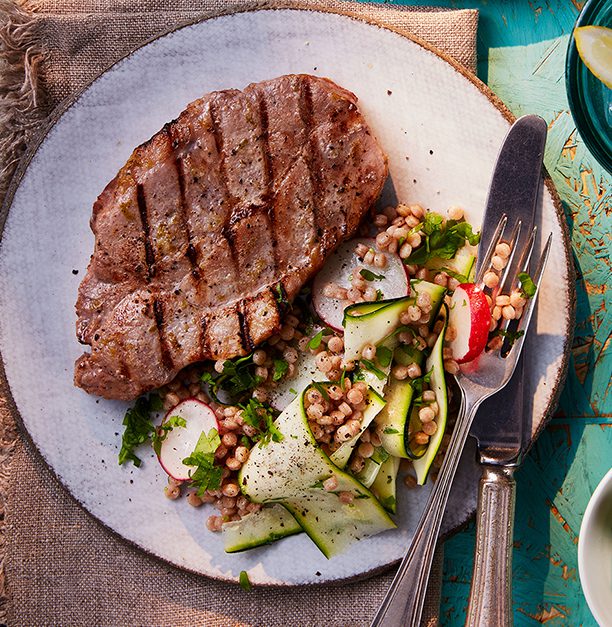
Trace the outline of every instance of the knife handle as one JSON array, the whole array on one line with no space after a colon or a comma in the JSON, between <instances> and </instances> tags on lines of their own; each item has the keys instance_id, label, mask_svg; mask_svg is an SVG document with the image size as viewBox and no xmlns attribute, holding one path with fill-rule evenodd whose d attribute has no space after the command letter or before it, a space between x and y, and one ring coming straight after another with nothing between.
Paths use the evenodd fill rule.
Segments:
<instances>
[{"instance_id":1,"label":"knife handle","mask_svg":"<svg viewBox=\"0 0 612 627\"><path fill-rule=\"evenodd\" d=\"M466 620L466 625L470 627L509 627L513 625L512 590L511 581L514 514L515 506L515 491L514 468L488 465L484 465L479 487L476 538L474 558L474 569Z\"/></svg>"}]
</instances>

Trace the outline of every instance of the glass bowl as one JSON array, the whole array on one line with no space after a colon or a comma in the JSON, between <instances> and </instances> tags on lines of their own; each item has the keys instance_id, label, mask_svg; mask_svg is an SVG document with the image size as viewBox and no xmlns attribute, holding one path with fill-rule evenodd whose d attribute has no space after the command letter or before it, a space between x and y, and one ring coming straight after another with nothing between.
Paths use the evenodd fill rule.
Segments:
<instances>
[{"instance_id":1,"label":"glass bowl","mask_svg":"<svg viewBox=\"0 0 612 627\"><path fill-rule=\"evenodd\" d=\"M569 104L577 129L586 145L597 160L608 172L612 173L612 90L590 72L580 57L572 34L570 38L566 59L566 87ZM589 0L585 4L576 22L575 27L594 25L612 27L612 2L608 0Z\"/></svg>"}]
</instances>

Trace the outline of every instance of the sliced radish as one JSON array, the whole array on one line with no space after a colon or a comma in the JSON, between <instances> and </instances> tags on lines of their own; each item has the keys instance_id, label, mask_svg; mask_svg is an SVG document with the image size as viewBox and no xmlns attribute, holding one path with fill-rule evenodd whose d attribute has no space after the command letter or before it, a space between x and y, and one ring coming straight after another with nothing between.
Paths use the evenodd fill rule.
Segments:
<instances>
[{"instance_id":1,"label":"sliced radish","mask_svg":"<svg viewBox=\"0 0 612 627\"><path fill-rule=\"evenodd\" d=\"M410 290L408 277L401 259L398 254L378 250L374 239L368 238L363 238L345 241L327 260L325 264L314 279L313 288L313 303L315 310L321 319L330 327L337 331L342 331L343 314L346 302L326 296L324 292L327 285L332 283L346 289L351 287L351 274L357 267L364 268L377 277L366 283L380 291L380 300L392 299L406 296ZM384 252L387 258L387 266L381 269L373 266L365 266L355 251L358 244L364 244L378 252Z\"/></svg>"},{"instance_id":2,"label":"sliced radish","mask_svg":"<svg viewBox=\"0 0 612 627\"><path fill-rule=\"evenodd\" d=\"M175 427L168 432L161 445L159 461L166 473L174 479L181 481L188 480L190 471L195 471L194 467L184 465L182 460L188 457L194 450L202 433L208 434L213 429L220 430L214 411L206 404L194 398L184 400L168 411L162 422L162 426L171 416L179 416L186 421L186 427Z\"/></svg>"},{"instance_id":3,"label":"sliced radish","mask_svg":"<svg viewBox=\"0 0 612 627\"><path fill-rule=\"evenodd\" d=\"M477 285L470 283L458 285L455 290L451 301L449 323L456 329L456 338L449 343L454 359L459 363L470 362L480 355L486 346L491 318L491 313L484 293Z\"/></svg>"}]
</instances>

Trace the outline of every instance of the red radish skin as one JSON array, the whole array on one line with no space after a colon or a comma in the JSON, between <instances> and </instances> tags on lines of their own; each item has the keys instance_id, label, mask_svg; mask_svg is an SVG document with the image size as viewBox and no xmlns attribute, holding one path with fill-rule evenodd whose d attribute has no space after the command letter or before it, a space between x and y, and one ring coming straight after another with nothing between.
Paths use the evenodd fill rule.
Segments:
<instances>
[{"instance_id":1,"label":"red radish skin","mask_svg":"<svg viewBox=\"0 0 612 627\"><path fill-rule=\"evenodd\" d=\"M491 318L490 308L485 295L481 288L472 283L466 283L458 286L455 290L451 301L449 323L456 329L456 337L450 344L454 359L461 365L472 361L478 357L485 349L488 337Z\"/></svg>"},{"instance_id":2,"label":"red radish skin","mask_svg":"<svg viewBox=\"0 0 612 627\"><path fill-rule=\"evenodd\" d=\"M194 450L202 432L209 433L211 429L219 430L219 425L215 413L206 403L194 398L187 398L169 410L162 421L162 425L172 416L179 416L185 419L187 427L176 427L169 431L161 445L160 453L158 457L161 466L168 475L179 482L189 480L189 472L196 469L185 465L181 461L190 455Z\"/></svg>"},{"instance_id":3,"label":"red radish skin","mask_svg":"<svg viewBox=\"0 0 612 627\"><path fill-rule=\"evenodd\" d=\"M313 283L312 298L314 309L321 320L328 326L338 332L344 331L342 325L344 310L344 302L324 296L324 289L327 284L334 283L341 287L348 289L351 285L349 278L353 269L357 267L364 267L379 275L385 275L383 280L374 280L368 284L382 291L382 299L399 298L408 295L410 291L410 278L405 266L398 254L381 251L377 248L375 238L359 238L342 243L339 247L328 259L326 263L316 276ZM360 261L355 252L355 247L361 243L387 256L387 266L381 269L373 266L367 266Z\"/></svg>"}]
</instances>

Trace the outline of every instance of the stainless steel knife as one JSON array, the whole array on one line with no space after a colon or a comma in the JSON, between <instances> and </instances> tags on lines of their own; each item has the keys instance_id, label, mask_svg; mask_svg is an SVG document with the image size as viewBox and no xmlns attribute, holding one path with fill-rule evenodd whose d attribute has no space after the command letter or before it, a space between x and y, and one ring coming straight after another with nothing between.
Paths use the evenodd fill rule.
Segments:
<instances>
[{"instance_id":1,"label":"stainless steel knife","mask_svg":"<svg viewBox=\"0 0 612 627\"><path fill-rule=\"evenodd\" d=\"M467 614L466 625L484 627L505 627L512 624L511 565L515 495L514 470L521 462L525 431L531 427L525 424L523 401L523 360L529 345L525 344L523 354L510 383L499 393L483 403L474 421L470 434L477 439L479 460L482 465L482 473L479 488L474 568ZM542 178L542 164L548 125L539 116L529 115L518 119L511 128L500 150L489 193L481 234L480 250L486 250L499 220L504 213L511 219L521 218L522 226L516 247L520 250L532 231ZM482 255L477 264L478 273Z\"/></svg>"}]
</instances>

